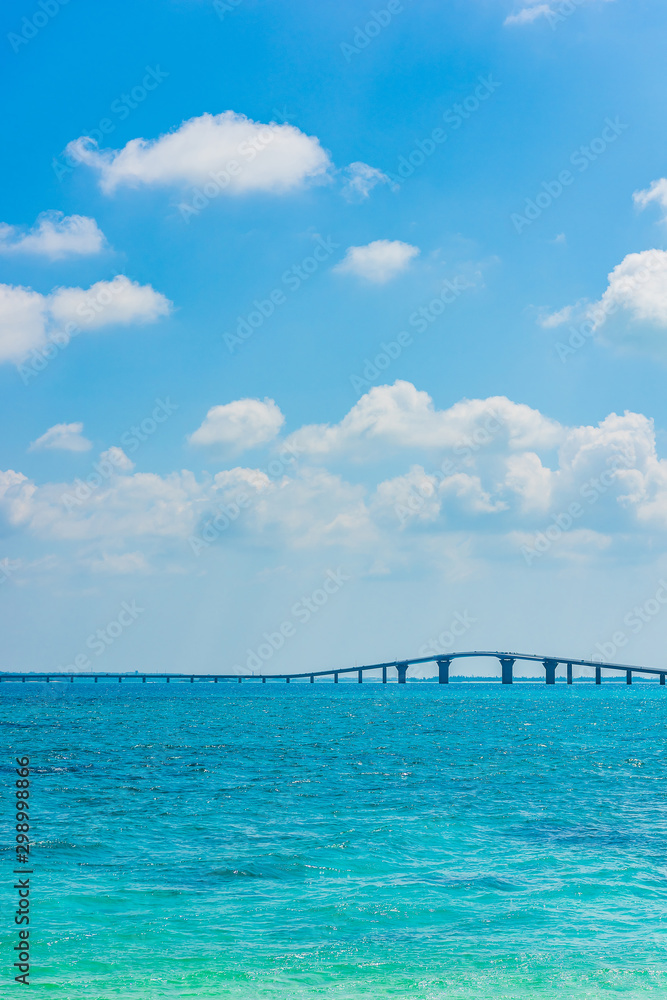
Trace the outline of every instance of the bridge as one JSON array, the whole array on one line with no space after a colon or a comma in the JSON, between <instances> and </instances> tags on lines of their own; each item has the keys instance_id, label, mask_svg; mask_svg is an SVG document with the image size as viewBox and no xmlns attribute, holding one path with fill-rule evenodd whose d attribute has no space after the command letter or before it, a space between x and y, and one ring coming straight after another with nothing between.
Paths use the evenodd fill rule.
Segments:
<instances>
[{"instance_id":1,"label":"bridge","mask_svg":"<svg viewBox=\"0 0 667 1000\"><path fill-rule=\"evenodd\" d=\"M250 681L264 683L268 681L307 681L314 684L316 678L333 678L333 683L339 683L339 676L356 674L358 683L363 683L364 674L380 672L382 684L395 679L399 685L406 684L409 667L426 663L435 663L438 669L437 679L440 684L449 684L451 663L456 659L473 658L496 658L500 665L500 677L502 685L511 685L514 680L514 666L517 661L542 663L547 686L555 684L558 667L564 666L566 684L573 684L573 667L586 667L595 669L595 684L602 684L602 670L625 673L626 684L631 685L634 673L658 677L660 685L664 686L667 669L589 660L494 651L468 651L348 667L335 667L323 670L294 673L245 675L237 674L211 674L148 672L119 673L95 672L0 672L0 682L74 682L78 680L96 683L103 681L166 682L238 682Z\"/></svg>"}]
</instances>

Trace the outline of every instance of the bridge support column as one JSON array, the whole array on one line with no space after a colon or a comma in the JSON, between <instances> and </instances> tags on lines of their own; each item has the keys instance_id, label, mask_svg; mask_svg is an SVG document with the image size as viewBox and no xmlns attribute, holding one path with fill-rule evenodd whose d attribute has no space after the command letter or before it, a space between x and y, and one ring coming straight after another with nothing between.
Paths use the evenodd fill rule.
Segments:
<instances>
[{"instance_id":1,"label":"bridge support column","mask_svg":"<svg viewBox=\"0 0 667 1000\"><path fill-rule=\"evenodd\" d=\"M385 684L387 683L387 669L385 665L382 669L382 683ZM664 679L664 675L662 675L663 677Z\"/></svg>"},{"instance_id":2,"label":"bridge support column","mask_svg":"<svg viewBox=\"0 0 667 1000\"><path fill-rule=\"evenodd\" d=\"M358 671L358 682L360 685L363 681L363 672L360 668Z\"/></svg>"},{"instance_id":3,"label":"bridge support column","mask_svg":"<svg viewBox=\"0 0 667 1000\"><path fill-rule=\"evenodd\" d=\"M567 684L570 685L573 683L573 672L572 663L568 663L566 668L567 672Z\"/></svg>"},{"instance_id":4,"label":"bridge support column","mask_svg":"<svg viewBox=\"0 0 667 1000\"><path fill-rule=\"evenodd\" d=\"M288 675L286 678L286 683L289 684L290 682L290 678Z\"/></svg>"},{"instance_id":5,"label":"bridge support column","mask_svg":"<svg viewBox=\"0 0 667 1000\"><path fill-rule=\"evenodd\" d=\"M632 671L627 669L626 674L626 684L631 686L632 682Z\"/></svg>"},{"instance_id":6,"label":"bridge support column","mask_svg":"<svg viewBox=\"0 0 667 1000\"><path fill-rule=\"evenodd\" d=\"M262 683L266 684L266 677L262 677Z\"/></svg>"},{"instance_id":7,"label":"bridge support column","mask_svg":"<svg viewBox=\"0 0 667 1000\"><path fill-rule=\"evenodd\" d=\"M665 686L665 673L661 673L659 678L659 682L661 686Z\"/></svg>"},{"instance_id":8,"label":"bridge support column","mask_svg":"<svg viewBox=\"0 0 667 1000\"><path fill-rule=\"evenodd\" d=\"M543 663L546 673L546 685L554 685L556 681L555 675L558 665L558 661L548 659L544 659Z\"/></svg>"},{"instance_id":9,"label":"bridge support column","mask_svg":"<svg viewBox=\"0 0 667 1000\"><path fill-rule=\"evenodd\" d=\"M313 684L314 682L314 676L312 673L310 676L310 683Z\"/></svg>"},{"instance_id":10,"label":"bridge support column","mask_svg":"<svg viewBox=\"0 0 667 1000\"><path fill-rule=\"evenodd\" d=\"M514 658L502 657L500 659L502 675L502 685L511 685L513 682L513 666L515 661Z\"/></svg>"},{"instance_id":11,"label":"bridge support column","mask_svg":"<svg viewBox=\"0 0 667 1000\"><path fill-rule=\"evenodd\" d=\"M241 684L242 682L242 678L240 675L238 678L238 683Z\"/></svg>"},{"instance_id":12,"label":"bridge support column","mask_svg":"<svg viewBox=\"0 0 667 1000\"><path fill-rule=\"evenodd\" d=\"M338 674L336 671L334 674L334 684L338 684L339 683L339 679Z\"/></svg>"},{"instance_id":13,"label":"bridge support column","mask_svg":"<svg viewBox=\"0 0 667 1000\"><path fill-rule=\"evenodd\" d=\"M449 670L451 661L448 657L447 659L441 659L437 660L439 672L439 676L438 678L439 684L449 684Z\"/></svg>"},{"instance_id":14,"label":"bridge support column","mask_svg":"<svg viewBox=\"0 0 667 1000\"><path fill-rule=\"evenodd\" d=\"M396 668L398 673L398 684L405 684L407 671L409 664L406 662L401 662L396 664Z\"/></svg>"},{"instance_id":15,"label":"bridge support column","mask_svg":"<svg viewBox=\"0 0 667 1000\"><path fill-rule=\"evenodd\" d=\"M595 681L596 685L600 685L602 681L601 671L601 667L597 666L596 665L595 672Z\"/></svg>"},{"instance_id":16,"label":"bridge support column","mask_svg":"<svg viewBox=\"0 0 667 1000\"><path fill-rule=\"evenodd\" d=\"M142 682L145 683L146 683L146 678L145 674L142 678Z\"/></svg>"}]
</instances>

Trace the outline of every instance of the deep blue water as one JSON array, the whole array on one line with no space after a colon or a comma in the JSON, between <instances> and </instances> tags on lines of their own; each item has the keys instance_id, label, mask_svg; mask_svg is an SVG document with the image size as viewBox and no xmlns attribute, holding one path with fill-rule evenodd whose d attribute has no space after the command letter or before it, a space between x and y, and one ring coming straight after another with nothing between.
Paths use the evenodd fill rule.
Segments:
<instances>
[{"instance_id":1,"label":"deep blue water","mask_svg":"<svg viewBox=\"0 0 667 1000\"><path fill-rule=\"evenodd\" d=\"M552 998L667 998L665 927L667 911L666 689L655 684L547 686L532 684L372 685L97 685L2 685L0 719L4 875L0 891L3 968L8 995L13 995L10 923L13 908L10 799L15 756L29 755L32 762L33 869L32 978L38 993L68 1000L183 998L395 998L476 1000Z\"/></svg>"}]
</instances>

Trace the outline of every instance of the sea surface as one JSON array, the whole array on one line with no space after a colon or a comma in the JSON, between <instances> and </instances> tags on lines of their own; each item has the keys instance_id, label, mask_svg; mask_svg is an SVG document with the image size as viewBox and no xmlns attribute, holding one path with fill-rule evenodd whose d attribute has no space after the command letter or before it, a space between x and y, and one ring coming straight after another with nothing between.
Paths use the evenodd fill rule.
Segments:
<instances>
[{"instance_id":1,"label":"sea surface","mask_svg":"<svg viewBox=\"0 0 667 1000\"><path fill-rule=\"evenodd\" d=\"M233 1000L344 1000L392 998L419 1000L578 1000L582 998L667 998L667 689L651 684L558 685L478 683L384 685L347 683L241 685L3 684L0 690L0 804L3 858L0 909L2 997L22 995L13 980L13 791L15 757L28 755L32 765L31 994L67 1000L226 998Z\"/></svg>"}]
</instances>

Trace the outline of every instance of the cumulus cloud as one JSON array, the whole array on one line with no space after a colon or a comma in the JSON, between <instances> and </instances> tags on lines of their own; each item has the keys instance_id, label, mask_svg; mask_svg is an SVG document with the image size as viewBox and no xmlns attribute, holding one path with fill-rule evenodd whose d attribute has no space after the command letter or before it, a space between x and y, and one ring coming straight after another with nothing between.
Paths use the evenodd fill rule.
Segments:
<instances>
[{"instance_id":1,"label":"cumulus cloud","mask_svg":"<svg viewBox=\"0 0 667 1000\"><path fill-rule=\"evenodd\" d=\"M401 241L393 241L381 239L364 246L353 246L349 247L342 261L335 267L334 272L353 274L373 283L384 284L408 268L410 261L420 253L419 248Z\"/></svg>"},{"instance_id":2,"label":"cumulus cloud","mask_svg":"<svg viewBox=\"0 0 667 1000\"><path fill-rule=\"evenodd\" d=\"M32 229L24 233L16 227L0 223L0 252L9 253L27 253L44 256L53 260L71 256L93 255L104 249L107 240L94 219L80 215L64 216L62 212L54 211L41 214Z\"/></svg>"},{"instance_id":3,"label":"cumulus cloud","mask_svg":"<svg viewBox=\"0 0 667 1000\"><path fill-rule=\"evenodd\" d=\"M99 281L88 289L60 287L45 295L23 286L0 285L0 362L21 362L34 350L44 348L50 340L108 326L151 323L169 314L172 305L166 297L148 285L141 285L119 274L111 281Z\"/></svg>"},{"instance_id":4,"label":"cumulus cloud","mask_svg":"<svg viewBox=\"0 0 667 1000\"><path fill-rule=\"evenodd\" d=\"M72 558L93 573L147 572L155 559L180 553L184 570L209 539L225 546L270 547L278 551L343 549L367 563L369 573L381 551L383 566L417 570L465 544L469 559L507 557L523 562L526 549L537 559L536 537L551 539L547 558L606 559L612 553L667 548L667 460L658 457L654 423L640 413L611 414L594 426L564 427L535 410L502 397L461 401L446 410L437 411L428 396L406 382L371 390L336 426L303 428L294 435L307 450L278 474L238 466L198 478L186 469L166 475L135 471L130 461L116 455L111 469L88 490L85 477L72 483L36 483L14 469L0 473L0 515L5 533L22 532L41 540L72 546ZM325 455L340 464L336 471L312 460ZM366 460L380 453L380 464Z\"/></svg>"},{"instance_id":5,"label":"cumulus cloud","mask_svg":"<svg viewBox=\"0 0 667 1000\"><path fill-rule=\"evenodd\" d=\"M258 191L282 193L301 187L310 179L322 177L332 165L329 156L316 137L308 136L292 125L257 122L230 110L216 115L206 114L186 121L173 131L151 140L140 138L131 140L120 150L99 150L93 141L85 137L68 144L68 152L75 158L99 172L101 189L109 195L121 186L182 186L215 182L219 189L232 196Z\"/></svg>"},{"instance_id":6,"label":"cumulus cloud","mask_svg":"<svg viewBox=\"0 0 667 1000\"><path fill-rule=\"evenodd\" d=\"M308 425L293 433L286 441L301 453L312 456L341 455L366 460L382 455L385 449L467 449L472 454L483 442L502 441L512 450L536 446L553 447L561 440L563 432L559 424L525 405L513 403L505 397L492 397L485 400L464 400L445 410L436 410L430 396L407 381L398 380L392 385L374 387L358 401L340 423L333 425Z\"/></svg>"},{"instance_id":7,"label":"cumulus cloud","mask_svg":"<svg viewBox=\"0 0 667 1000\"><path fill-rule=\"evenodd\" d=\"M593 303L581 302L542 318L540 323L546 327L556 327L568 322L576 323L583 332L594 335L598 343L625 351L645 355L663 361L667 360L667 251L655 249L629 254L609 273L607 288L599 300Z\"/></svg>"},{"instance_id":8,"label":"cumulus cloud","mask_svg":"<svg viewBox=\"0 0 667 1000\"><path fill-rule=\"evenodd\" d=\"M80 452L92 449L92 443L83 436L83 423L76 422L67 424L63 423L55 425L50 428L30 445L30 450L50 449Z\"/></svg>"},{"instance_id":9,"label":"cumulus cloud","mask_svg":"<svg viewBox=\"0 0 667 1000\"><path fill-rule=\"evenodd\" d=\"M343 196L352 203L362 201L369 197L370 193L377 184L386 183L395 188L389 177L380 170L362 162L353 162L343 172L346 179L342 189Z\"/></svg>"},{"instance_id":10,"label":"cumulus cloud","mask_svg":"<svg viewBox=\"0 0 667 1000\"><path fill-rule=\"evenodd\" d=\"M267 443L276 437L284 422L284 417L274 400L266 398L262 401L258 399L244 398L227 404L214 406L208 412L201 426L188 438L192 444L208 446L213 445L221 446L236 453Z\"/></svg>"}]
</instances>

